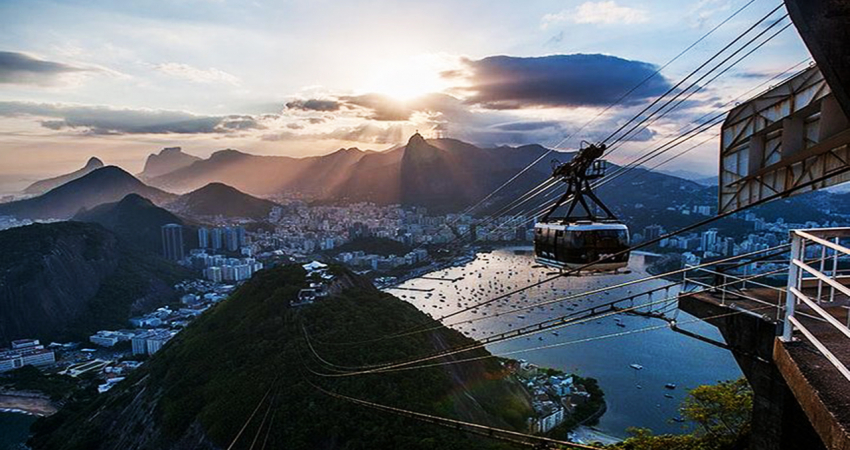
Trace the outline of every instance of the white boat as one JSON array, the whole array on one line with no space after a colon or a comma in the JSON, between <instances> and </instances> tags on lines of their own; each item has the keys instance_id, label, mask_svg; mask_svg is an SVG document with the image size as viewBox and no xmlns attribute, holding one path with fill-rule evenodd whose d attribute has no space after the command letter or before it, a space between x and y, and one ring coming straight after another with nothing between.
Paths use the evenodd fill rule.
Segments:
<instances>
[{"instance_id":1,"label":"white boat","mask_svg":"<svg viewBox=\"0 0 850 450\"><path fill-rule=\"evenodd\" d=\"M634 364L630 364L630 367L636 370L642 370L643 368L643 366L639 364L633 363Z\"/></svg>"}]
</instances>

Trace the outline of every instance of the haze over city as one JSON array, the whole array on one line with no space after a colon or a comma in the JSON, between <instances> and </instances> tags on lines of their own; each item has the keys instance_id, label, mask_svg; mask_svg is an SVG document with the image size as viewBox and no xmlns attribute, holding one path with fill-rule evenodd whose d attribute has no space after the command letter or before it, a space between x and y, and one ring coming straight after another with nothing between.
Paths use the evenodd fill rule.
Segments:
<instances>
[{"instance_id":1,"label":"haze over city","mask_svg":"<svg viewBox=\"0 0 850 450\"><path fill-rule=\"evenodd\" d=\"M300 156L326 154L343 147L382 150L404 143L412 132L456 138L482 146L540 144L575 150L582 140L592 141L647 103L750 22L773 7L763 1L751 6L635 92L626 104L615 107L580 133L573 134L581 125L744 3L724 0L675 1L471 2L435 1L426 4L394 1L344 2L313 1L245 2L194 0L175 2L41 1L30 2L0 1L0 174L0 191L11 192L43 176L72 171L93 155L135 173L141 170L145 156L163 147L178 146L201 158L226 147L257 154ZM689 100L678 111L636 136L614 163L678 130L687 122L808 56L793 27ZM667 167L711 175L716 171L715 140Z\"/></svg>"}]
</instances>

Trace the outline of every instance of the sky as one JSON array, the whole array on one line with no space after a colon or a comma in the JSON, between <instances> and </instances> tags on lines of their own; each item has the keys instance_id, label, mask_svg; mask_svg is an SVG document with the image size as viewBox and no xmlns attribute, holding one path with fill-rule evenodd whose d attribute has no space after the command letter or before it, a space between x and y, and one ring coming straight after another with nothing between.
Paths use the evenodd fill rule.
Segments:
<instances>
[{"instance_id":1,"label":"sky","mask_svg":"<svg viewBox=\"0 0 850 450\"><path fill-rule=\"evenodd\" d=\"M146 155L174 145L202 158L227 147L264 155L311 156L351 147L381 151L403 143L417 130L427 137L451 137L483 146L538 144L569 149L604 138L780 3L773 0L755 0L731 20L610 109L611 104L750 0L607 0L599 1L431 0L427 2L359 0L236 1L232 0L108 0L20 1L0 0L0 189L1 193L35 180L77 169L92 155L136 173L142 170ZM610 160L622 164L674 137L695 118L730 109L736 98L810 56L793 25L680 105L678 109L627 139ZM705 143L663 168L712 175L716 170L718 141L705 134ZM751 34L762 31L785 13L782 8Z\"/></svg>"}]
</instances>

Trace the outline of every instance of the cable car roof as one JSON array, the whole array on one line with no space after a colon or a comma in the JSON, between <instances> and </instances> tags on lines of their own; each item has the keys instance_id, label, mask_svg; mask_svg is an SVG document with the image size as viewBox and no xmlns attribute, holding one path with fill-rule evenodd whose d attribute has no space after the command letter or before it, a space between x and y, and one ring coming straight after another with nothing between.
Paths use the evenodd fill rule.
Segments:
<instances>
[{"instance_id":1,"label":"cable car roof","mask_svg":"<svg viewBox=\"0 0 850 450\"><path fill-rule=\"evenodd\" d=\"M617 222L600 222L580 223L575 222L571 223L539 223L535 225L535 228L547 228L557 230L585 231L602 230L614 230L616 231L627 230L627 226L625 224Z\"/></svg>"}]
</instances>

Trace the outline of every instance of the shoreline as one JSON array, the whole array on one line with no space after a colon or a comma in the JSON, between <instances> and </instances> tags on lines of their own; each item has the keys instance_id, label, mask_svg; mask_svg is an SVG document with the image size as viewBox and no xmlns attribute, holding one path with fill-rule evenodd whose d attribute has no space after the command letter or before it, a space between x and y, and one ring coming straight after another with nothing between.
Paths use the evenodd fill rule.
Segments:
<instances>
[{"instance_id":1,"label":"shoreline","mask_svg":"<svg viewBox=\"0 0 850 450\"><path fill-rule=\"evenodd\" d=\"M612 445L620 443L625 440L591 426L584 425L580 425L570 432L570 440L576 443L590 445L597 443L600 443L604 445Z\"/></svg>"},{"instance_id":2,"label":"shoreline","mask_svg":"<svg viewBox=\"0 0 850 450\"><path fill-rule=\"evenodd\" d=\"M36 396L30 393L24 393L18 394L5 392L0 395L0 412L4 412L29 415L39 417L46 417L54 414L58 411L58 407L48 398L40 395Z\"/></svg>"}]
</instances>

